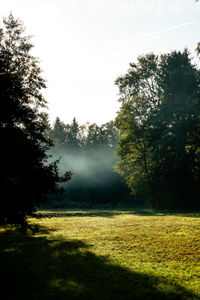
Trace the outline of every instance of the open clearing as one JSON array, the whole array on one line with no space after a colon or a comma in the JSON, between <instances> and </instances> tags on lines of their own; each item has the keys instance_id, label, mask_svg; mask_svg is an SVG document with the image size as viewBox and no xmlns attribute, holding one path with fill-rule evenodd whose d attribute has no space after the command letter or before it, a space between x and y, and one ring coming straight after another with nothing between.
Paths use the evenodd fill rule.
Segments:
<instances>
[{"instance_id":1,"label":"open clearing","mask_svg":"<svg viewBox=\"0 0 200 300\"><path fill-rule=\"evenodd\" d=\"M43 216L40 220L30 219L30 224L40 226L40 231L34 235L30 233L24 235L13 228L0 227L0 264L2 277L1 282L1 293L4 299L59 299L158 299L200 299L200 214L175 214L155 213L149 210L132 210L128 211L112 210L89 210L87 211L42 211Z\"/></svg>"}]
</instances>

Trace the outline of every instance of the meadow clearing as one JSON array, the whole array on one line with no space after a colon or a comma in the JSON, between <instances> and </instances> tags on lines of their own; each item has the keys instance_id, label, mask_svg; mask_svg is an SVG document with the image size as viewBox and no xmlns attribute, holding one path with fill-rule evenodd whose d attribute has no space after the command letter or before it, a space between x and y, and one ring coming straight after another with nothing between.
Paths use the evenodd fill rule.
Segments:
<instances>
[{"instance_id":1,"label":"meadow clearing","mask_svg":"<svg viewBox=\"0 0 200 300\"><path fill-rule=\"evenodd\" d=\"M12 227L0 227L0 262L2 278L1 283L1 289L2 299L81 299L184 299L200 299L200 215L196 213L190 214L170 214L148 210L132 210L128 211L108 210L67 211L41 211L42 219L29 219L30 225L39 227L39 231L33 235L30 231L24 235Z\"/></svg>"}]
</instances>

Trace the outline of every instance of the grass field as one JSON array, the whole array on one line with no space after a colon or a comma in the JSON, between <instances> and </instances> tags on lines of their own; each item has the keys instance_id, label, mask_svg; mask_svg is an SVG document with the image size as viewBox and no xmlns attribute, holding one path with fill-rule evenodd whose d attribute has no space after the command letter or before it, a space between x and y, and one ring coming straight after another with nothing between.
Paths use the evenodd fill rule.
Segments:
<instances>
[{"instance_id":1,"label":"grass field","mask_svg":"<svg viewBox=\"0 0 200 300\"><path fill-rule=\"evenodd\" d=\"M95 299L184 299L200 299L200 214L173 214L157 213L147 210L132 211L108 210L88 211L42 211L43 216L41 220L30 219L30 223L34 226L39 225L40 231L34 235L30 233L24 235L13 228L0 227L0 265L2 278L1 280L0 299L49 299Z\"/></svg>"}]
</instances>

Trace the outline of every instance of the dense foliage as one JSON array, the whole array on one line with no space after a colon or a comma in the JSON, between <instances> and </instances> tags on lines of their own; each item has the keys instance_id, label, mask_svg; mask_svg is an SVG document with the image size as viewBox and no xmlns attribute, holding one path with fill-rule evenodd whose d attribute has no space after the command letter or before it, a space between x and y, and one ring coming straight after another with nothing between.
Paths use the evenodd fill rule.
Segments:
<instances>
[{"instance_id":1,"label":"dense foliage","mask_svg":"<svg viewBox=\"0 0 200 300\"><path fill-rule=\"evenodd\" d=\"M94 123L93 124L87 123L81 126L78 123L74 117L73 121L69 124L64 124L58 117L48 133L53 138L55 145L50 151L53 159L57 159L61 156L60 165L61 171L67 167L69 167L73 174L72 180L67 185L65 193L53 197L54 201L51 205L62 207L76 206L87 207L93 207L100 204L115 204L119 202L125 202L133 200L128 189L122 181L121 176L114 171L114 166L117 161L117 157L115 153L118 137L117 129L112 121L100 126Z\"/></svg>"},{"instance_id":2,"label":"dense foliage","mask_svg":"<svg viewBox=\"0 0 200 300\"><path fill-rule=\"evenodd\" d=\"M116 120L116 124L120 132L120 138L117 152L120 158L117 168L118 172L124 176L128 185L131 189L133 194L137 194L141 195L151 203L154 207L175 208L199 208L200 180L200 71L198 67L192 63L187 49L182 52L175 51L165 55L157 56L153 54L148 54L144 56L140 56L137 63L130 64L130 68L127 73L116 80L121 96L120 100L122 104Z\"/></svg>"},{"instance_id":3,"label":"dense foliage","mask_svg":"<svg viewBox=\"0 0 200 300\"><path fill-rule=\"evenodd\" d=\"M46 138L44 133L46 128L46 115L41 112L41 108L45 107L46 103L40 91L45 87L45 82L41 75L41 70L38 64L38 59L31 55L31 50L33 46L30 42L30 37L24 36L24 28L19 20L15 20L11 13L8 18L3 20L3 26L0 30L0 98L1 102L0 119L1 161L1 170L0 174L1 190L0 217L0 222L5 222L25 225L27 216L33 214L35 207L41 204L46 198L47 193L54 192L57 190L57 182L61 182L70 179L70 173L66 173L63 177L58 176L57 162L47 163L47 157L46 152L52 144L50 140Z\"/></svg>"}]
</instances>

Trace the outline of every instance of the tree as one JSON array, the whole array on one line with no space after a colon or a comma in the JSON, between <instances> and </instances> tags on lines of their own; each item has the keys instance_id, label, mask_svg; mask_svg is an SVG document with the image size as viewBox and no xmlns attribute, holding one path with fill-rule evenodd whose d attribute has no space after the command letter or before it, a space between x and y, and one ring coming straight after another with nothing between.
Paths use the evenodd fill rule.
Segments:
<instances>
[{"instance_id":1,"label":"tree","mask_svg":"<svg viewBox=\"0 0 200 300\"><path fill-rule=\"evenodd\" d=\"M54 143L60 146L66 145L65 144L66 140L66 136L65 127L64 123L57 117L54 123L53 128L51 131L51 135L54 141Z\"/></svg>"},{"instance_id":2,"label":"tree","mask_svg":"<svg viewBox=\"0 0 200 300\"><path fill-rule=\"evenodd\" d=\"M0 30L0 97L1 101L0 120L0 128L1 148L2 152L1 159L1 171L0 175L1 187L0 221L15 224L21 224L21 226L26 226L26 220L28 216L33 215L36 206L38 206L47 199L47 194L58 190L57 183L70 180L71 175L68 171L62 178L58 174L58 170L57 161L50 164L47 163L48 157L46 152L52 144L51 140L45 136L45 130L47 127L47 115L41 112L41 108L46 107L46 102L42 95L41 90L46 87L44 79L41 76L41 72L38 59L31 55L31 50L33 46L30 41L30 37L24 35L24 31L23 24L18 20L15 20L11 13L8 18L3 20L4 25Z\"/></svg>"},{"instance_id":3,"label":"tree","mask_svg":"<svg viewBox=\"0 0 200 300\"><path fill-rule=\"evenodd\" d=\"M79 130L79 125L75 118L73 118L72 123L66 125L66 144L69 149L70 152L70 150L75 151L80 150Z\"/></svg>"},{"instance_id":4,"label":"tree","mask_svg":"<svg viewBox=\"0 0 200 300\"><path fill-rule=\"evenodd\" d=\"M153 158L154 162L154 193L154 197L158 200L160 191L165 195L165 200L170 207L193 208L198 207L199 179L199 161L200 163L198 152L200 104L199 100L199 85L200 73L196 66L192 64L189 52L186 50L181 53L175 51L161 57L160 80L160 85L163 92L163 100L157 115L155 122L155 127L152 133L160 132L154 144L154 154Z\"/></svg>"},{"instance_id":5,"label":"tree","mask_svg":"<svg viewBox=\"0 0 200 300\"><path fill-rule=\"evenodd\" d=\"M120 160L117 166L117 170L125 177L127 183L134 194L142 194L154 207L179 208L198 207L198 200L200 177L199 139L200 135L199 127L200 109L199 87L200 73L197 67L192 64L188 51L184 49L183 53L174 51L168 54L157 57L151 54L145 56L139 57L138 64L131 64L131 68L127 74L117 79L116 84L120 87L122 106L116 121L121 136L118 147L118 153Z\"/></svg>"},{"instance_id":6,"label":"tree","mask_svg":"<svg viewBox=\"0 0 200 300\"><path fill-rule=\"evenodd\" d=\"M118 85L120 92L120 102L123 103L116 119L116 125L119 130L120 140L119 138L117 153L120 159L116 166L116 170L124 177L133 195L138 195L142 194L145 196L149 191L150 172L152 147L151 148L149 137L149 130L150 126L149 122L150 116L154 116L156 108L159 106L160 98L160 91L158 87L159 62L158 57L151 53L144 56L138 57L138 64L133 63L129 65L131 67L125 75L118 78L115 83Z\"/></svg>"},{"instance_id":7,"label":"tree","mask_svg":"<svg viewBox=\"0 0 200 300\"><path fill-rule=\"evenodd\" d=\"M196 49L197 55L200 55L200 42L199 42Z\"/></svg>"}]
</instances>

